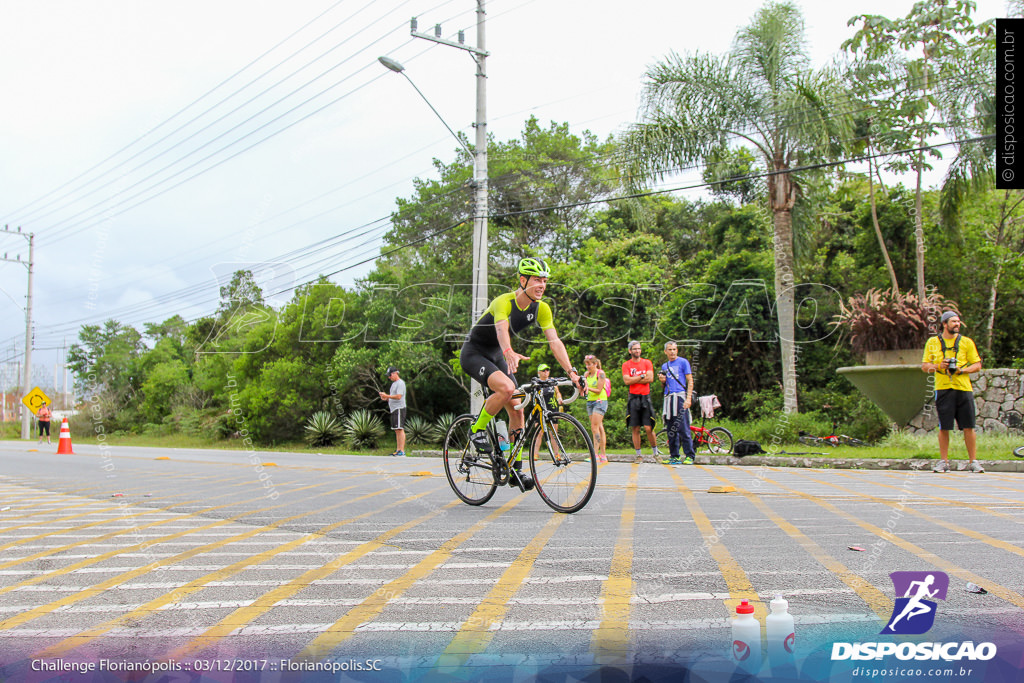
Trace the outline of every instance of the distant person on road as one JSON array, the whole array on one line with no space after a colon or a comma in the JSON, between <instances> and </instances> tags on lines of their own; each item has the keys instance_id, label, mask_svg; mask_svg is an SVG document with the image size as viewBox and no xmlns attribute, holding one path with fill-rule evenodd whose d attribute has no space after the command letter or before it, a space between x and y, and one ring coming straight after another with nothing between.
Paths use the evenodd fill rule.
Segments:
<instances>
[{"instance_id":1,"label":"distant person on road","mask_svg":"<svg viewBox=\"0 0 1024 683\"><path fill-rule=\"evenodd\" d=\"M39 435L39 444L42 444L44 432L46 437L46 443L50 445L50 425L52 417L52 411L44 400L37 412Z\"/></svg>"},{"instance_id":2,"label":"distant person on road","mask_svg":"<svg viewBox=\"0 0 1024 683\"><path fill-rule=\"evenodd\" d=\"M954 423L962 430L969 459L968 471L981 473L985 470L976 460L975 407L972 385L969 375L982 369L982 362L973 340L959 333L962 324L959 315L954 311L946 311L940 317L940 334L928 340L923 354L922 371L935 374L935 399L939 425L938 437L940 460L932 470L936 472L949 472L948 456L950 433L954 428Z\"/></svg>"},{"instance_id":3,"label":"distant person on road","mask_svg":"<svg viewBox=\"0 0 1024 683\"><path fill-rule=\"evenodd\" d=\"M391 426L396 436L396 450L389 455L396 457L402 457L406 455L404 450L406 439L404 427L407 415L406 392L406 384L399 376L399 369L390 366L387 371L387 377L392 383L388 393L378 392L382 401L387 401L390 410Z\"/></svg>"},{"instance_id":4,"label":"distant person on road","mask_svg":"<svg viewBox=\"0 0 1024 683\"><path fill-rule=\"evenodd\" d=\"M631 358L622 365L623 382L629 387L629 399L627 405L627 414L628 424L632 430L632 439L635 450L635 462L639 463L643 461L642 455L640 429L644 428L656 462L658 458L658 451L653 430L655 414L650 400L650 385L654 380L653 363L649 360L641 357L642 351L640 341L632 340L626 345Z\"/></svg>"},{"instance_id":5,"label":"distant person on road","mask_svg":"<svg viewBox=\"0 0 1024 683\"><path fill-rule=\"evenodd\" d=\"M690 431L690 408L692 404L693 376L689 361L678 356L678 347L675 341L667 341L663 349L668 359L660 368L659 379L664 385L664 398L662 415L665 420L670 457L668 463L673 465L694 463L695 452ZM680 444L686 459L680 462Z\"/></svg>"}]
</instances>

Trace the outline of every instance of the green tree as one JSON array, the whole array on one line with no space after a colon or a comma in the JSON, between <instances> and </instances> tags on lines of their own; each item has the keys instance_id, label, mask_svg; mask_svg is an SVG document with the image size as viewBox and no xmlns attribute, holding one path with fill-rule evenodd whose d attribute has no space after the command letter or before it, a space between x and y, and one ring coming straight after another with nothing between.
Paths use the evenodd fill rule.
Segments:
<instances>
[{"instance_id":1,"label":"green tree","mask_svg":"<svg viewBox=\"0 0 1024 683\"><path fill-rule=\"evenodd\" d=\"M922 195L922 174L931 167L925 159L926 145L945 125L936 116L936 89L952 92L959 88L969 88L970 78L955 77L956 65L964 59L966 44L991 30L987 25L976 25L970 15L976 7L974 0L920 0L904 18L890 19L880 15L857 15L848 24L861 26L853 37L843 43L843 48L866 58L875 68L869 73L867 89L873 93L871 115L875 133L871 138L880 140L881 151L918 148L908 161L902 158L887 163L891 171L915 171L915 193L916 287L919 300L925 300L925 254ZM943 156L935 148L928 148L926 153L935 158Z\"/></svg>"},{"instance_id":2,"label":"green tree","mask_svg":"<svg viewBox=\"0 0 1024 683\"><path fill-rule=\"evenodd\" d=\"M825 156L836 156L850 128L844 91L834 70L812 71L807 54L802 16L792 3L769 3L755 14L750 24L738 32L731 52L723 57L701 54L685 58L673 54L647 71L644 120L630 128L623 141L631 173L638 178L663 177L669 173L665 169L719 156L737 138L755 150L761 171L767 171L766 186L774 233L774 281L786 411L798 411L796 386L793 217L802 188L792 169Z\"/></svg>"}]
</instances>

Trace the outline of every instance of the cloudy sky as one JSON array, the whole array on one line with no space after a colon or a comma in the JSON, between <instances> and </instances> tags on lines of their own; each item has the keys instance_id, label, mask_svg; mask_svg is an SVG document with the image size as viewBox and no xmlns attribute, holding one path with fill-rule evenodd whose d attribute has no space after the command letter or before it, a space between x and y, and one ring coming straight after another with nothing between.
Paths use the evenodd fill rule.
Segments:
<instances>
[{"instance_id":1,"label":"cloudy sky","mask_svg":"<svg viewBox=\"0 0 1024 683\"><path fill-rule=\"evenodd\" d=\"M112 318L138 326L179 314L190 320L216 309L221 281L239 267L268 262L278 264L263 281L275 304L288 300L291 286L327 273L346 286L370 267L360 263L376 255L396 196L410 196L413 177L430 177L432 158L452 159L456 143L406 81L377 63L378 55L395 57L452 127L473 136L475 67L468 53L409 36L409 18L416 15L423 33L440 21L445 38L466 28L467 42L476 44L474 0L256 0L180 1L171 5L143 0L8 0L0 3L0 93L0 224L35 234L34 343L42 383L82 325ZM641 12L608 0L487 0L488 129L499 139L515 138L529 115L607 137L635 120L643 71L670 51L723 53L761 1L735 0L708 3L650 0ZM853 14L905 15L912 0L855 0L850 3L802 2L811 56L819 66L829 61L852 31L845 23ZM0 265L0 366L8 383L23 352L27 268L4 261ZM0 254L28 259L26 238L0 234ZM978 0L977 19L1002 16L1006 5L998 0Z\"/></svg>"}]
</instances>

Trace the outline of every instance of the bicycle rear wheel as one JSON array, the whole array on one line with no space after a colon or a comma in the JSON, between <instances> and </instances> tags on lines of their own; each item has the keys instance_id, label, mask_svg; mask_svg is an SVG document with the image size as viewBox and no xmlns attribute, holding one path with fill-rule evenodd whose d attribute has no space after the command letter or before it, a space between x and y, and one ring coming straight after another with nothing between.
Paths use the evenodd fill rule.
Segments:
<instances>
[{"instance_id":1,"label":"bicycle rear wheel","mask_svg":"<svg viewBox=\"0 0 1024 683\"><path fill-rule=\"evenodd\" d=\"M565 513L573 513L583 508L592 496L596 484L597 464L593 446L589 434L575 418L565 413L553 413L546 416L547 429L542 434L538 443L535 432L529 436L531 445L530 468L538 492L546 503L554 510Z\"/></svg>"},{"instance_id":2,"label":"bicycle rear wheel","mask_svg":"<svg viewBox=\"0 0 1024 683\"><path fill-rule=\"evenodd\" d=\"M723 427L713 427L707 434L707 447L712 454L727 454L732 452L733 444L733 436L729 430Z\"/></svg>"},{"instance_id":3,"label":"bicycle rear wheel","mask_svg":"<svg viewBox=\"0 0 1024 683\"><path fill-rule=\"evenodd\" d=\"M798 437L801 444L810 445L817 446L824 445L824 441L822 438L808 435L802 435Z\"/></svg>"},{"instance_id":4,"label":"bicycle rear wheel","mask_svg":"<svg viewBox=\"0 0 1024 683\"><path fill-rule=\"evenodd\" d=\"M451 425L444 438L443 449L443 460L446 476L454 492L461 500L470 505L481 505L488 502L497 489L489 456L477 454L469 439L470 429L477 419L474 415L465 414L458 417Z\"/></svg>"},{"instance_id":5,"label":"bicycle rear wheel","mask_svg":"<svg viewBox=\"0 0 1024 683\"><path fill-rule=\"evenodd\" d=\"M841 444L846 446L855 447L867 447L870 445L868 443L856 438L843 435L841 437Z\"/></svg>"},{"instance_id":6,"label":"bicycle rear wheel","mask_svg":"<svg viewBox=\"0 0 1024 683\"><path fill-rule=\"evenodd\" d=\"M1014 449L1013 454L1017 457L1024 458L1024 446Z\"/></svg>"}]
</instances>

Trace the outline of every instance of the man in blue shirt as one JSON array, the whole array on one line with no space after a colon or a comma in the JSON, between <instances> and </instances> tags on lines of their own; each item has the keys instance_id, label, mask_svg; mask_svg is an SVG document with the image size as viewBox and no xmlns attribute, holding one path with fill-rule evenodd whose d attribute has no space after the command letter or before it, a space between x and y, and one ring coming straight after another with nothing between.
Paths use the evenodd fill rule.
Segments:
<instances>
[{"instance_id":1,"label":"man in blue shirt","mask_svg":"<svg viewBox=\"0 0 1024 683\"><path fill-rule=\"evenodd\" d=\"M668 360L660 366L659 379L664 385L663 415L667 429L670 458L668 463L672 465L685 464L693 464L695 452L691 436L689 409L692 403L693 380L690 363L684 358L678 357L678 348L676 342L668 341L663 348ZM680 463L680 443L686 460Z\"/></svg>"}]
</instances>

